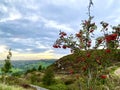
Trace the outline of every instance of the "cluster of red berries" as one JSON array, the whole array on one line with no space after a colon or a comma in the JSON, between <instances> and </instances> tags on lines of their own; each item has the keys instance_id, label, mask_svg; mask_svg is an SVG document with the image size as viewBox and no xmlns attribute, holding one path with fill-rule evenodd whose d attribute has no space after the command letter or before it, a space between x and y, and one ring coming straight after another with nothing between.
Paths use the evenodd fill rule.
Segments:
<instances>
[{"instance_id":1,"label":"cluster of red berries","mask_svg":"<svg viewBox=\"0 0 120 90\"><path fill-rule=\"evenodd\" d=\"M113 33L115 34L106 35L105 38L106 42L108 43L112 41L116 40L116 39L118 35L117 33Z\"/></svg>"},{"instance_id":2,"label":"cluster of red berries","mask_svg":"<svg viewBox=\"0 0 120 90\"><path fill-rule=\"evenodd\" d=\"M105 51L106 53L110 53L112 51L110 49L106 49Z\"/></svg>"},{"instance_id":3,"label":"cluster of red berries","mask_svg":"<svg viewBox=\"0 0 120 90\"><path fill-rule=\"evenodd\" d=\"M55 48L62 48L65 49L70 47L66 45L63 45L61 46L56 44L52 46Z\"/></svg>"}]
</instances>

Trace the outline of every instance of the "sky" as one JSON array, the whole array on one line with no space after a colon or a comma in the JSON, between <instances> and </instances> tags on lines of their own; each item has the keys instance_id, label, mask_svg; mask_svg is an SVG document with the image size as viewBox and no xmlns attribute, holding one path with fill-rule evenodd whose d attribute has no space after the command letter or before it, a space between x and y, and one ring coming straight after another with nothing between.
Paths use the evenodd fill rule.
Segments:
<instances>
[{"instance_id":1,"label":"sky","mask_svg":"<svg viewBox=\"0 0 120 90\"><path fill-rule=\"evenodd\" d=\"M84 20L88 18L87 13L87 9L89 1L90 0L0 0L0 60L4 60L5 59L9 49L10 47L12 50L12 55L13 53L12 59L15 60L29 60L50 59L57 59L68 54L70 54L70 50L68 48L67 50L61 49L55 49L52 47L55 41L58 37L59 31L61 30L69 34L74 34L78 32L80 28L81 20ZM100 22L104 20L104 21L109 22L110 25L116 25L120 24L120 0L102 0L104 1L98 0L93 0L94 5L91 9L91 13L94 17L93 21L95 21L98 26L100 26ZM99 36L99 33L96 33L96 36Z\"/></svg>"}]
</instances>

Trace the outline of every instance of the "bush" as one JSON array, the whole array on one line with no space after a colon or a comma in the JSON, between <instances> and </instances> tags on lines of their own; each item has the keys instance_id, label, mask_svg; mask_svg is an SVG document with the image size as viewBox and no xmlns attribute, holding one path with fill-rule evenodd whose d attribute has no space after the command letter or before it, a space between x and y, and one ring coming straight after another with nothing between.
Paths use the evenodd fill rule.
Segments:
<instances>
[{"instance_id":1,"label":"bush","mask_svg":"<svg viewBox=\"0 0 120 90\"><path fill-rule=\"evenodd\" d=\"M45 72L45 73L42 80L43 80L43 84L46 85L50 85L54 83L55 82L54 77L54 73L52 69L47 69Z\"/></svg>"},{"instance_id":2,"label":"bush","mask_svg":"<svg viewBox=\"0 0 120 90\"><path fill-rule=\"evenodd\" d=\"M41 71L42 70L42 66L40 65L39 64L38 71Z\"/></svg>"},{"instance_id":3,"label":"bush","mask_svg":"<svg viewBox=\"0 0 120 90\"><path fill-rule=\"evenodd\" d=\"M31 83L37 82L37 78L38 79L36 75L33 75L30 77Z\"/></svg>"},{"instance_id":4,"label":"bush","mask_svg":"<svg viewBox=\"0 0 120 90\"><path fill-rule=\"evenodd\" d=\"M75 80L71 79L68 79L64 81L65 85L69 85L74 83Z\"/></svg>"}]
</instances>

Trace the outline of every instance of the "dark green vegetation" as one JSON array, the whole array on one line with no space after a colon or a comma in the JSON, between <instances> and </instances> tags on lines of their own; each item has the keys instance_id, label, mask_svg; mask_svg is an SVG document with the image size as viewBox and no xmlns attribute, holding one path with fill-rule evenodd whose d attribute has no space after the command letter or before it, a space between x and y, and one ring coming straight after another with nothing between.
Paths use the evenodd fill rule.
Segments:
<instances>
[{"instance_id":1,"label":"dark green vegetation","mask_svg":"<svg viewBox=\"0 0 120 90\"><path fill-rule=\"evenodd\" d=\"M44 85L51 85L55 82L54 79L54 73L52 69L47 69L45 72L44 76L43 77L42 81Z\"/></svg>"}]
</instances>

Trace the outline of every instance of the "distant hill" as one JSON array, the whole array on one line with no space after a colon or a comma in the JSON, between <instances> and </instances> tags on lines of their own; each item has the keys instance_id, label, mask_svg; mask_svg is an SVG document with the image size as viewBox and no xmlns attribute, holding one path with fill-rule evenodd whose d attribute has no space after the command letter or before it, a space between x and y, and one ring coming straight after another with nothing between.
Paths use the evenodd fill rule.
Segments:
<instances>
[{"instance_id":1,"label":"distant hill","mask_svg":"<svg viewBox=\"0 0 120 90\"><path fill-rule=\"evenodd\" d=\"M52 59L48 60L11 60L11 62L14 68L17 68L23 70L21 71L25 71L34 67L37 68L38 68L39 65L43 65L41 66L45 68L47 67L55 62L55 59ZM1 62L0 60L0 67L2 67L4 63L3 59Z\"/></svg>"}]
</instances>

